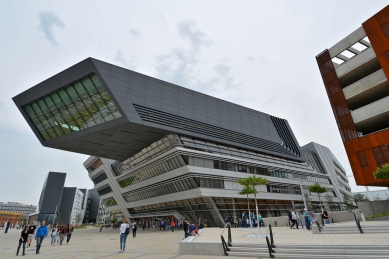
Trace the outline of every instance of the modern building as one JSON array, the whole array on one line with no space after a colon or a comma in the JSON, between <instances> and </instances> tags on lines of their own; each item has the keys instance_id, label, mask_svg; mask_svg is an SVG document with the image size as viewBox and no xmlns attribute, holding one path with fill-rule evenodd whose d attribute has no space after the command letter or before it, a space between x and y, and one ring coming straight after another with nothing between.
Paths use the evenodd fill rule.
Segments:
<instances>
[{"instance_id":1,"label":"modern building","mask_svg":"<svg viewBox=\"0 0 389 259\"><path fill-rule=\"evenodd\" d=\"M264 217L285 215L294 204L303 201L300 182L304 193L310 184L318 182L327 188L329 195L333 195L334 188L329 175L315 171L307 161L287 121L282 119L122 68L92 58L88 58L13 98L19 109L43 146L91 155L84 164L106 209L115 219L170 216L196 221L199 217L208 219L209 225L214 226L222 225L225 217L239 217L247 208L247 199L237 193L241 190L237 180L255 174L267 177L270 181L268 185L259 187L259 210ZM318 202L317 195L311 195L312 201ZM343 197L334 197L335 202L341 202ZM252 201L251 210L255 209Z\"/></svg>"},{"instance_id":2,"label":"modern building","mask_svg":"<svg viewBox=\"0 0 389 259\"><path fill-rule=\"evenodd\" d=\"M387 190L377 190L373 191L357 192L353 192L353 194L361 194L368 198L371 201L388 200L389 200L389 189L385 189Z\"/></svg>"},{"instance_id":3,"label":"modern building","mask_svg":"<svg viewBox=\"0 0 389 259\"><path fill-rule=\"evenodd\" d=\"M110 212L105 210L105 202L100 200L98 212L97 218L96 222L99 223L109 223L112 218L112 216Z\"/></svg>"},{"instance_id":4,"label":"modern building","mask_svg":"<svg viewBox=\"0 0 389 259\"><path fill-rule=\"evenodd\" d=\"M51 224L58 215L59 219L59 223L64 223L81 224L84 218L88 199L88 191L85 189L80 189L76 187L64 187L65 185L66 173L53 172L49 172L42 189L37 212L30 215L30 220L37 222L45 221Z\"/></svg>"},{"instance_id":5,"label":"modern building","mask_svg":"<svg viewBox=\"0 0 389 259\"><path fill-rule=\"evenodd\" d=\"M21 213L23 214L23 218L27 218L28 220L29 215L36 212L38 206L30 204L31 205L29 205L16 202L10 202L4 203L6 202L0 202L0 211L7 212L14 212Z\"/></svg>"},{"instance_id":6,"label":"modern building","mask_svg":"<svg viewBox=\"0 0 389 259\"><path fill-rule=\"evenodd\" d=\"M84 220L83 218L83 223L96 223L97 221L98 213L100 205L100 199L98 194L96 190L95 189L91 189L87 191L88 195L87 196L87 201L85 211Z\"/></svg>"},{"instance_id":7,"label":"modern building","mask_svg":"<svg viewBox=\"0 0 389 259\"><path fill-rule=\"evenodd\" d=\"M389 187L389 180L375 180L373 174L377 168L389 162L389 84L388 80L389 76L389 5L363 23L360 27L330 48L323 51L316 58L337 124L348 156L357 185L382 186Z\"/></svg>"},{"instance_id":8,"label":"modern building","mask_svg":"<svg viewBox=\"0 0 389 259\"><path fill-rule=\"evenodd\" d=\"M328 175L330 183L332 184L333 188L332 192L334 197L342 197L347 196L352 199L352 195L351 190L345 169L336 158L329 148L314 142L312 142L303 146L302 149L304 153L308 163L318 172L325 175Z\"/></svg>"}]
</instances>

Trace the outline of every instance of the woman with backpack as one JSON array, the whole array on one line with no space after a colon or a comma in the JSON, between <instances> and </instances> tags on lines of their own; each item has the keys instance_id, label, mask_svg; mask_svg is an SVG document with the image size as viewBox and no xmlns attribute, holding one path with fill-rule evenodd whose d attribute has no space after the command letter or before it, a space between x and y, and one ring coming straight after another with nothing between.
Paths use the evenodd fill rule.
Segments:
<instances>
[{"instance_id":1,"label":"woman with backpack","mask_svg":"<svg viewBox=\"0 0 389 259\"><path fill-rule=\"evenodd\" d=\"M124 219L124 220L120 227L120 249L119 253L123 253L125 249L126 245L126 240L128 235L130 231L130 227L127 219Z\"/></svg>"}]
</instances>

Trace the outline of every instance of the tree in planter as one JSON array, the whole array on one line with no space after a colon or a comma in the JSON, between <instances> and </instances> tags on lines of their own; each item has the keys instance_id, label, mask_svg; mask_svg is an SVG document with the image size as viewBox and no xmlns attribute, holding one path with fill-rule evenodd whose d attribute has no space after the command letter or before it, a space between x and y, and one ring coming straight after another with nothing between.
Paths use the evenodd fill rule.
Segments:
<instances>
[{"instance_id":1,"label":"tree in planter","mask_svg":"<svg viewBox=\"0 0 389 259\"><path fill-rule=\"evenodd\" d=\"M354 203L357 204L358 202L369 201L369 199L364 195L360 193L355 193L357 194L353 194Z\"/></svg>"},{"instance_id":2,"label":"tree in planter","mask_svg":"<svg viewBox=\"0 0 389 259\"><path fill-rule=\"evenodd\" d=\"M343 194L343 204L345 205L345 209L350 211L351 213L351 210L356 208L356 207L353 203L353 201L351 197L347 195Z\"/></svg>"},{"instance_id":3,"label":"tree in planter","mask_svg":"<svg viewBox=\"0 0 389 259\"><path fill-rule=\"evenodd\" d=\"M307 207L308 211L313 211L314 209L312 204L312 200L309 195L308 192L304 192L305 199L307 204Z\"/></svg>"},{"instance_id":4,"label":"tree in planter","mask_svg":"<svg viewBox=\"0 0 389 259\"><path fill-rule=\"evenodd\" d=\"M78 224L82 221L82 217L81 213L76 214L76 218L75 216L76 220L76 224Z\"/></svg>"},{"instance_id":5,"label":"tree in planter","mask_svg":"<svg viewBox=\"0 0 389 259\"><path fill-rule=\"evenodd\" d=\"M257 186L264 185L268 184L269 180L263 177L257 177L256 175L252 175L252 176L238 180L238 183L245 186L251 186L256 192L252 193L254 194L256 209L256 216L257 218L259 214L258 211L257 196L257 192L256 188ZM258 221L258 229L260 233L260 228L259 223ZM251 222L251 219L250 220Z\"/></svg>"},{"instance_id":6,"label":"tree in planter","mask_svg":"<svg viewBox=\"0 0 389 259\"><path fill-rule=\"evenodd\" d=\"M376 179L383 180L389 179L389 164L386 164L381 167L382 168L377 168L377 170L373 173L373 177Z\"/></svg>"},{"instance_id":7,"label":"tree in planter","mask_svg":"<svg viewBox=\"0 0 389 259\"><path fill-rule=\"evenodd\" d=\"M320 207L323 214L323 210L320 194L325 193L327 191L325 187L321 186L319 183L315 183L315 184L308 187L308 190L312 193L317 193L318 195L319 200L320 204Z\"/></svg>"},{"instance_id":8,"label":"tree in planter","mask_svg":"<svg viewBox=\"0 0 389 259\"><path fill-rule=\"evenodd\" d=\"M255 193L259 193L258 191L250 186L248 186L244 185L243 189L237 194L244 195L246 195L247 200L248 204L248 208L249 218L251 217L250 214L249 198L248 196ZM252 229L251 218L250 220L250 226ZM242 183L239 184L243 185ZM243 179L238 179L241 180ZM241 219L244 220L246 219Z\"/></svg>"},{"instance_id":9,"label":"tree in planter","mask_svg":"<svg viewBox=\"0 0 389 259\"><path fill-rule=\"evenodd\" d=\"M327 205L330 211L333 213L334 211L335 210L339 208L339 205L333 201L333 196L328 193L325 196L325 197L327 201Z\"/></svg>"}]
</instances>

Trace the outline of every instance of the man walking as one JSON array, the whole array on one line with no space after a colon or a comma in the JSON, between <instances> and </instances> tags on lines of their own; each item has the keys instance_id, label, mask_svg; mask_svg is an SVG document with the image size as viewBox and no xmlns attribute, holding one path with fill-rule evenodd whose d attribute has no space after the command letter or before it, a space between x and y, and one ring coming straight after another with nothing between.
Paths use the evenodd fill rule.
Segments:
<instances>
[{"instance_id":1,"label":"man walking","mask_svg":"<svg viewBox=\"0 0 389 259\"><path fill-rule=\"evenodd\" d=\"M35 226L33 221L32 220L28 229L29 231L28 235L29 233L28 238L28 247L29 247L32 241L32 240L34 237L36 229L36 226Z\"/></svg>"},{"instance_id":2,"label":"man walking","mask_svg":"<svg viewBox=\"0 0 389 259\"><path fill-rule=\"evenodd\" d=\"M258 215L258 223L260 227L264 227L264 224L262 216L259 212Z\"/></svg>"},{"instance_id":3,"label":"man walking","mask_svg":"<svg viewBox=\"0 0 389 259\"><path fill-rule=\"evenodd\" d=\"M293 209L292 214L292 221L293 223L291 227L294 227L292 226L296 225L296 228L299 229L298 224L297 217L297 213L296 215L295 209Z\"/></svg>"},{"instance_id":4,"label":"man walking","mask_svg":"<svg viewBox=\"0 0 389 259\"><path fill-rule=\"evenodd\" d=\"M37 240L36 253L37 254L39 254L39 251L42 243L44 239L44 238L48 236L48 228L45 224L45 223L44 219L41 223L41 225L37 228L35 238Z\"/></svg>"}]
</instances>

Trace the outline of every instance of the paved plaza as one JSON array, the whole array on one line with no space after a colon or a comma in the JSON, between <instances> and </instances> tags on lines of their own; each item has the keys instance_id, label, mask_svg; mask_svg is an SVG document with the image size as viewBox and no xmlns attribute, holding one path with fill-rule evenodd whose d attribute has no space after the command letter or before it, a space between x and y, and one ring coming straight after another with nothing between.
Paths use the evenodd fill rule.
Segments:
<instances>
[{"instance_id":1,"label":"paved plaza","mask_svg":"<svg viewBox=\"0 0 389 259\"><path fill-rule=\"evenodd\" d=\"M213 256L179 255L179 246L184 234L182 230L173 232L169 231L143 232L142 229L138 229L137 237L133 238L131 232L127 239L127 245L125 253L119 254L119 230L105 229L100 233L98 228L91 228L75 230L72 236L69 244L50 246L51 237L44 239L39 256L35 254L35 244L28 248L26 254L23 258L122 258L153 259L168 259L172 258L179 259L214 259L223 257ZM19 258L15 256L21 230L12 230L5 234L0 234L0 258ZM219 234L222 230L218 228ZM21 256L21 250L18 255ZM228 257L231 258L239 258L237 257Z\"/></svg>"}]
</instances>

